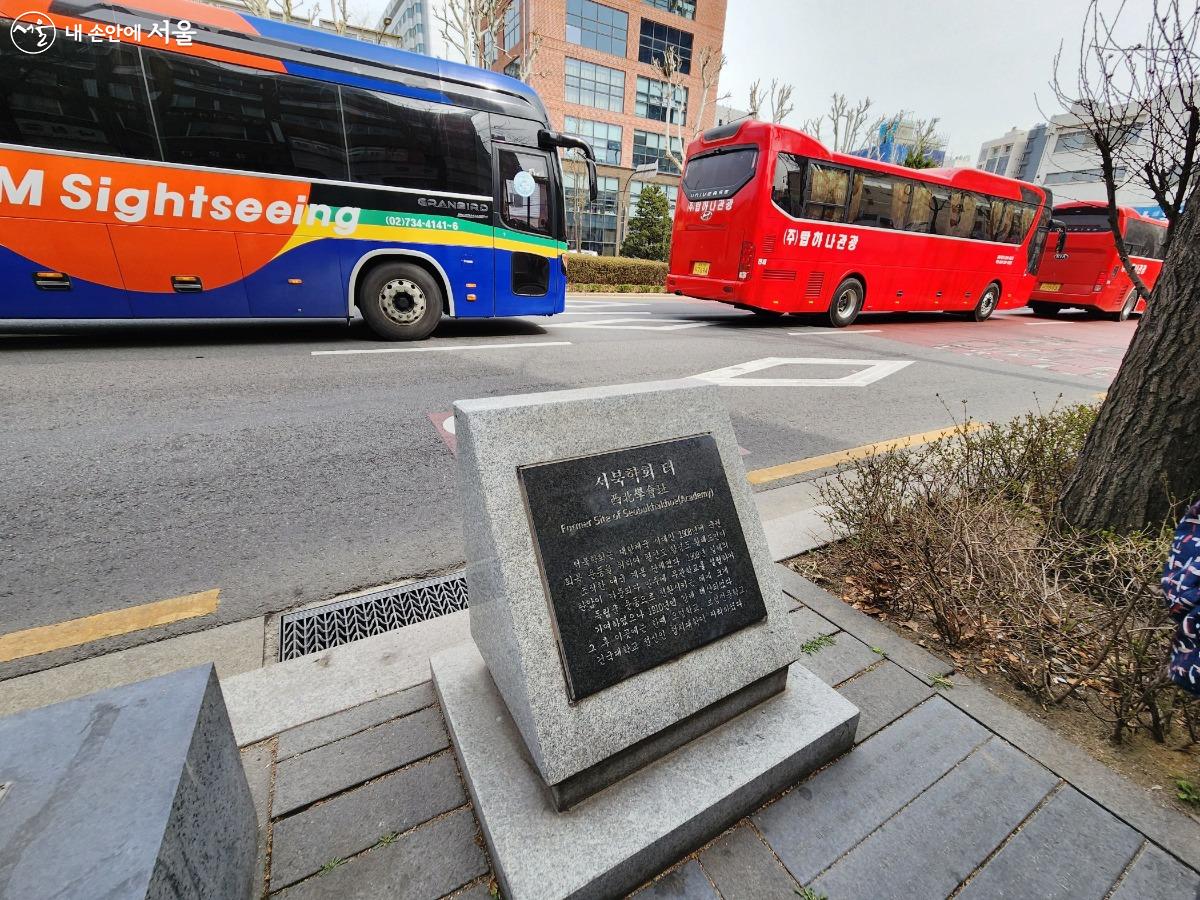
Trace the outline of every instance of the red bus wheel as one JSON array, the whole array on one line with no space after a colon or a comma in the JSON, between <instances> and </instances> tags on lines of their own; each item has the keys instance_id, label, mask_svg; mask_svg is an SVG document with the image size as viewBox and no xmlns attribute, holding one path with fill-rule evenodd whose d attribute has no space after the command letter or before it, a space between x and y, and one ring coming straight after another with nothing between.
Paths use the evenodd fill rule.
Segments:
<instances>
[{"instance_id":1,"label":"red bus wheel","mask_svg":"<svg viewBox=\"0 0 1200 900\"><path fill-rule=\"evenodd\" d=\"M1055 316L1061 311L1061 307L1056 304L1038 301L1030 301L1029 306L1035 316L1044 317L1051 317Z\"/></svg>"},{"instance_id":2,"label":"red bus wheel","mask_svg":"<svg viewBox=\"0 0 1200 900\"><path fill-rule=\"evenodd\" d=\"M864 290L861 282L854 278L847 278L841 282L833 292L827 314L830 325L834 327L847 327L855 321L862 309L864 298Z\"/></svg>"},{"instance_id":3,"label":"red bus wheel","mask_svg":"<svg viewBox=\"0 0 1200 900\"><path fill-rule=\"evenodd\" d=\"M1138 294L1136 288L1131 290L1120 310L1111 314L1114 321L1122 322L1127 320L1133 312L1136 307L1138 300Z\"/></svg>"},{"instance_id":4,"label":"red bus wheel","mask_svg":"<svg viewBox=\"0 0 1200 900\"><path fill-rule=\"evenodd\" d=\"M974 321L986 321L993 313L997 307L999 299L999 288L993 283L985 289L971 315Z\"/></svg>"}]
</instances>

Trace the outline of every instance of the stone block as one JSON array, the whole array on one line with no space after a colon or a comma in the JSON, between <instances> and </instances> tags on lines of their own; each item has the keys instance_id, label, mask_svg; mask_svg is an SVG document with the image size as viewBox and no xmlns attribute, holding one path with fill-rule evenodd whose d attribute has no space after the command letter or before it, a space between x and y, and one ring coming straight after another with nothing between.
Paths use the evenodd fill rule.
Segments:
<instances>
[{"instance_id":1,"label":"stone block","mask_svg":"<svg viewBox=\"0 0 1200 900\"><path fill-rule=\"evenodd\" d=\"M890 661L886 660L883 664L841 685L838 691L860 709L860 718L855 741L859 744L934 694L934 689Z\"/></svg>"},{"instance_id":2,"label":"stone block","mask_svg":"<svg viewBox=\"0 0 1200 900\"><path fill-rule=\"evenodd\" d=\"M742 825L725 834L699 855L699 860L724 900L762 900L766 898L796 897L799 886L771 851L748 825Z\"/></svg>"},{"instance_id":3,"label":"stone block","mask_svg":"<svg viewBox=\"0 0 1200 900\"><path fill-rule=\"evenodd\" d=\"M442 750L449 745L439 710L429 708L341 739L282 761L277 765L273 815L278 817Z\"/></svg>"},{"instance_id":4,"label":"stone block","mask_svg":"<svg viewBox=\"0 0 1200 900\"><path fill-rule=\"evenodd\" d=\"M942 776L988 738L988 732L971 719L935 697L886 728L845 756L752 817L758 830L798 882L806 884Z\"/></svg>"},{"instance_id":5,"label":"stone block","mask_svg":"<svg viewBox=\"0 0 1200 900\"><path fill-rule=\"evenodd\" d=\"M1105 897L1142 844L1142 836L1070 787L1064 787L1027 821L1021 829L972 880L959 895L964 900L986 900L1017 895L1045 900L1074 900L1087 897Z\"/></svg>"},{"instance_id":6,"label":"stone block","mask_svg":"<svg viewBox=\"0 0 1200 900\"><path fill-rule=\"evenodd\" d=\"M273 832L271 879L271 890L278 890L317 871L330 860L348 858L376 844L382 837L405 831L463 804L466 800L452 755L447 753L370 782L296 814L276 821Z\"/></svg>"},{"instance_id":7,"label":"stone block","mask_svg":"<svg viewBox=\"0 0 1200 900\"><path fill-rule=\"evenodd\" d=\"M152 898L248 898L252 890L256 850L255 810L213 666L208 664L0 719L0 782L9 786L0 805L0 895L25 900L68 897Z\"/></svg>"},{"instance_id":8,"label":"stone block","mask_svg":"<svg viewBox=\"0 0 1200 900\"><path fill-rule=\"evenodd\" d=\"M435 656L432 662L434 681L454 744L504 895L511 900L616 896L637 887L745 815L762 802L846 749L852 738L858 711L798 665L791 668L787 689L565 812L557 812L546 795L540 773L530 764L524 744L479 653L471 644Z\"/></svg>"},{"instance_id":9,"label":"stone block","mask_svg":"<svg viewBox=\"0 0 1200 900\"><path fill-rule=\"evenodd\" d=\"M994 737L863 841L812 883L813 891L843 900L880 900L888 898L945 897L961 884L1007 837L1058 783L1057 777L1008 744Z\"/></svg>"},{"instance_id":10,"label":"stone block","mask_svg":"<svg viewBox=\"0 0 1200 900\"><path fill-rule=\"evenodd\" d=\"M440 818L402 836L390 844L379 845L319 875L308 879L271 896L283 900L430 900L445 896L477 879L487 871L487 860L477 841L476 823L469 810L463 809Z\"/></svg>"},{"instance_id":11,"label":"stone block","mask_svg":"<svg viewBox=\"0 0 1200 900\"><path fill-rule=\"evenodd\" d=\"M665 382L466 401L455 403L472 634L538 771L549 785L563 781L793 662L798 653L766 541L727 413L716 387L692 382ZM764 606L765 618L586 696L574 690L563 665L544 573L533 548L540 545L531 523L529 502L541 488L519 469L677 440L698 435L715 443L718 494L727 489L736 526L744 539L745 553L735 552L738 564L745 563ZM687 450L704 460L708 445Z\"/></svg>"},{"instance_id":12,"label":"stone block","mask_svg":"<svg viewBox=\"0 0 1200 900\"><path fill-rule=\"evenodd\" d=\"M797 640L801 645L819 636L836 634L840 629L832 623L808 609L801 607L790 611L789 620L795 633Z\"/></svg>"}]
</instances>

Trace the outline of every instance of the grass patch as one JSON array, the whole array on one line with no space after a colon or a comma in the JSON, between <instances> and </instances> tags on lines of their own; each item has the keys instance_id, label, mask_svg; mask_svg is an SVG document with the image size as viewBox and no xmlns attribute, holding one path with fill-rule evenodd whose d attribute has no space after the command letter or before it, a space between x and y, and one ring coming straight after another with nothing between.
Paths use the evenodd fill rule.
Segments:
<instances>
[{"instance_id":1,"label":"grass patch","mask_svg":"<svg viewBox=\"0 0 1200 900\"><path fill-rule=\"evenodd\" d=\"M820 635L803 643L800 648L802 653L809 655L815 654L821 650L828 647L834 646L836 642L833 635Z\"/></svg>"}]
</instances>

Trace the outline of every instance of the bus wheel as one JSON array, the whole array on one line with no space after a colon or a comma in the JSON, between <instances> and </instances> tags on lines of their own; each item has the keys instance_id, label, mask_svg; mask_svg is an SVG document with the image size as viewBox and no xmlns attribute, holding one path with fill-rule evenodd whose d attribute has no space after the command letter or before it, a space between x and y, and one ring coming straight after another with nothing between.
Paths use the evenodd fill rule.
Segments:
<instances>
[{"instance_id":1,"label":"bus wheel","mask_svg":"<svg viewBox=\"0 0 1200 900\"><path fill-rule=\"evenodd\" d=\"M433 277L420 267L411 264L388 262L371 269L358 285L356 302L368 326L378 336L386 340L404 341L426 339L440 322L443 310L442 290Z\"/></svg>"},{"instance_id":2,"label":"bus wheel","mask_svg":"<svg viewBox=\"0 0 1200 900\"><path fill-rule=\"evenodd\" d=\"M861 282L854 278L847 278L840 283L833 293L827 313L830 325L834 327L847 327L855 321L861 311L864 300L864 291Z\"/></svg>"},{"instance_id":3,"label":"bus wheel","mask_svg":"<svg viewBox=\"0 0 1200 900\"><path fill-rule=\"evenodd\" d=\"M985 289L971 315L974 321L980 322L989 319L996 309L999 298L999 290L996 284L992 283Z\"/></svg>"},{"instance_id":4,"label":"bus wheel","mask_svg":"<svg viewBox=\"0 0 1200 900\"><path fill-rule=\"evenodd\" d=\"M1116 312L1111 314L1114 321L1121 322L1128 320L1136 307L1138 300L1138 294L1136 289L1132 289L1126 299L1121 309Z\"/></svg>"},{"instance_id":5,"label":"bus wheel","mask_svg":"<svg viewBox=\"0 0 1200 900\"><path fill-rule=\"evenodd\" d=\"M1061 307L1056 304L1037 301L1030 301L1029 305L1034 315L1041 317L1054 317L1061 311Z\"/></svg>"}]
</instances>

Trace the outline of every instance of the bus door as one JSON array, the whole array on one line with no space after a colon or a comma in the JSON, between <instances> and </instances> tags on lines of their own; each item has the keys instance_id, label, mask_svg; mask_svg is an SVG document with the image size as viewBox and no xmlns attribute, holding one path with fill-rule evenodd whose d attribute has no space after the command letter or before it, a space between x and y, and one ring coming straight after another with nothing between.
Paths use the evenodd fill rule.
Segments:
<instances>
[{"instance_id":1,"label":"bus door","mask_svg":"<svg viewBox=\"0 0 1200 900\"><path fill-rule=\"evenodd\" d=\"M551 314L560 311L558 301L565 289L565 275L555 234L562 219L556 200L561 193L555 177L556 168L549 153L535 148L495 143L494 150L498 216L495 238L494 268L495 274L495 316Z\"/></svg>"},{"instance_id":2,"label":"bus door","mask_svg":"<svg viewBox=\"0 0 1200 900\"><path fill-rule=\"evenodd\" d=\"M141 318L171 318L248 317L249 309L236 236L231 232L151 227L138 225L109 225L109 233L129 296L132 315Z\"/></svg>"}]
</instances>

